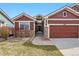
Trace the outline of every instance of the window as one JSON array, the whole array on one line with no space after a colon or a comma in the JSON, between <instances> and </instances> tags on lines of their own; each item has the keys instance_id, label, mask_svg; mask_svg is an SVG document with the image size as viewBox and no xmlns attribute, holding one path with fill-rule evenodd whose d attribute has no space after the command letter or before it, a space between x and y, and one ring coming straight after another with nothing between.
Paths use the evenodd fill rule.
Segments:
<instances>
[{"instance_id":1,"label":"window","mask_svg":"<svg viewBox=\"0 0 79 59\"><path fill-rule=\"evenodd\" d=\"M0 21L0 26L4 26L5 23L2 21Z\"/></svg>"},{"instance_id":2,"label":"window","mask_svg":"<svg viewBox=\"0 0 79 59\"><path fill-rule=\"evenodd\" d=\"M77 7L72 8L77 11L78 11L77 8Z\"/></svg>"},{"instance_id":3,"label":"window","mask_svg":"<svg viewBox=\"0 0 79 59\"><path fill-rule=\"evenodd\" d=\"M64 11L63 13L63 17L67 17L67 11Z\"/></svg>"},{"instance_id":4,"label":"window","mask_svg":"<svg viewBox=\"0 0 79 59\"><path fill-rule=\"evenodd\" d=\"M27 30L28 28L28 22L20 22L20 30Z\"/></svg>"},{"instance_id":5,"label":"window","mask_svg":"<svg viewBox=\"0 0 79 59\"><path fill-rule=\"evenodd\" d=\"M74 10L78 11L79 13L79 9L75 8Z\"/></svg>"}]
</instances>

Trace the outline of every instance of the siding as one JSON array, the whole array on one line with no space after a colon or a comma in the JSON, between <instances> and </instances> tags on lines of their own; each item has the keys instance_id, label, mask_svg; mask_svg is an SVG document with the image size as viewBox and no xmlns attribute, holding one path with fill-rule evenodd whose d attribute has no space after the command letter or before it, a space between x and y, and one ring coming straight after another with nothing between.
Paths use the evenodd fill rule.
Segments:
<instances>
[{"instance_id":1,"label":"siding","mask_svg":"<svg viewBox=\"0 0 79 59\"><path fill-rule=\"evenodd\" d=\"M79 17L73 14L66 10L63 10L55 14L48 17L49 19L54 18L60 18L64 19L71 18L71 19L75 18L79 18ZM67 17L63 17L63 12L66 11L67 11Z\"/></svg>"},{"instance_id":2,"label":"siding","mask_svg":"<svg viewBox=\"0 0 79 59\"><path fill-rule=\"evenodd\" d=\"M30 22L30 30L34 30L34 22Z\"/></svg>"},{"instance_id":3,"label":"siding","mask_svg":"<svg viewBox=\"0 0 79 59\"><path fill-rule=\"evenodd\" d=\"M48 24L79 24L79 20L48 20Z\"/></svg>"},{"instance_id":4,"label":"siding","mask_svg":"<svg viewBox=\"0 0 79 59\"><path fill-rule=\"evenodd\" d=\"M15 22L15 30L18 31L19 31L19 22Z\"/></svg>"},{"instance_id":5,"label":"siding","mask_svg":"<svg viewBox=\"0 0 79 59\"><path fill-rule=\"evenodd\" d=\"M14 26L5 16L0 13L0 20L3 21L4 21L4 25L8 26L9 27L13 27Z\"/></svg>"},{"instance_id":6,"label":"siding","mask_svg":"<svg viewBox=\"0 0 79 59\"><path fill-rule=\"evenodd\" d=\"M34 21L28 17L27 17L23 15L15 19L13 20L15 21Z\"/></svg>"}]
</instances>

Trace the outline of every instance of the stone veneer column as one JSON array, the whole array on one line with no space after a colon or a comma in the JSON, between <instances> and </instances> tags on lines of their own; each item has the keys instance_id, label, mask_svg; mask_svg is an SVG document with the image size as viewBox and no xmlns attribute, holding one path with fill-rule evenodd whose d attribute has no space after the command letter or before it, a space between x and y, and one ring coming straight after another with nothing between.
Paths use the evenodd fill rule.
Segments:
<instances>
[{"instance_id":1,"label":"stone veneer column","mask_svg":"<svg viewBox=\"0 0 79 59\"><path fill-rule=\"evenodd\" d=\"M48 37L48 21L47 20L49 19L45 18L44 19L44 39L46 40L50 39Z\"/></svg>"},{"instance_id":2,"label":"stone veneer column","mask_svg":"<svg viewBox=\"0 0 79 59\"><path fill-rule=\"evenodd\" d=\"M44 37L47 41L49 39L48 36L48 27L45 27L44 36Z\"/></svg>"},{"instance_id":3,"label":"stone veneer column","mask_svg":"<svg viewBox=\"0 0 79 59\"><path fill-rule=\"evenodd\" d=\"M79 24L78 26L78 39L79 37Z\"/></svg>"}]
</instances>

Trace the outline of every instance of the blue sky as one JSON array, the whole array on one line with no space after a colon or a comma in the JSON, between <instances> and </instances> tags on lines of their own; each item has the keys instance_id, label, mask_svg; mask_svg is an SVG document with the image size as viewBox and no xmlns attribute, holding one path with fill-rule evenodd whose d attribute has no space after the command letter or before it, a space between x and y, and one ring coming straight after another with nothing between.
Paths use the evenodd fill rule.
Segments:
<instances>
[{"instance_id":1,"label":"blue sky","mask_svg":"<svg viewBox=\"0 0 79 59\"><path fill-rule=\"evenodd\" d=\"M35 16L39 14L45 15L49 14L49 13L54 11L62 7L68 5L66 6L71 6L73 4L65 3L17 3L11 4L13 3L9 3L5 4L7 3L2 3L1 5L0 3L0 8L6 12L8 16L12 18L13 17L14 17L19 14L23 12L26 12L24 13L28 14L32 16Z\"/></svg>"}]
</instances>

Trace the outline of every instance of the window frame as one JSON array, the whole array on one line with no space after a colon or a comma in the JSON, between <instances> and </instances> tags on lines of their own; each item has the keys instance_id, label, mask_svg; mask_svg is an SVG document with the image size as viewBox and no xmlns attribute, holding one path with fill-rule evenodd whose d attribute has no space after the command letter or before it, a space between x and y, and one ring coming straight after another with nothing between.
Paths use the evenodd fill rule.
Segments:
<instances>
[{"instance_id":1,"label":"window frame","mask_svg":"<svg viewBox=\"0 0 79 59\"><path fill-rule=\"evenodd\" d=\"M63 17L67 17L67 11L64 11L63 13Z\"/></svg>"},{"instance_id":2,"label":"window frame","mask_svg":"<svg viewBox=\"0 0 79 59\"><path fill-rule=\"evenodd\" d=\"M19 22L19 27L21 31L24 31L29 29L29 22L23 21ZM22 22L26 23L27 23L27 29L24 27L22 30L21 27L21 23L24 23Z\"/></svg>"}]
</instances>

